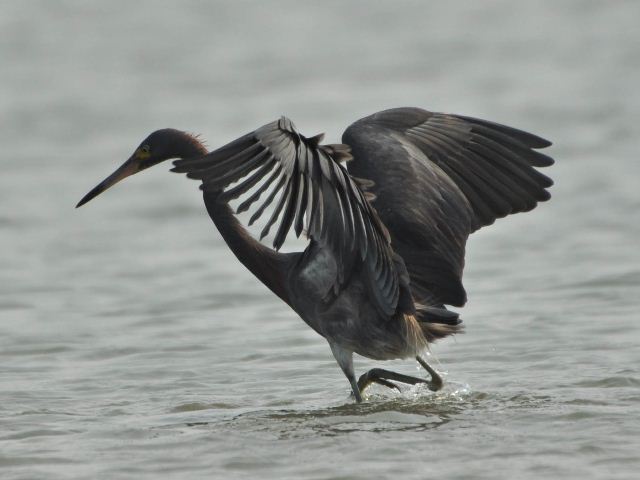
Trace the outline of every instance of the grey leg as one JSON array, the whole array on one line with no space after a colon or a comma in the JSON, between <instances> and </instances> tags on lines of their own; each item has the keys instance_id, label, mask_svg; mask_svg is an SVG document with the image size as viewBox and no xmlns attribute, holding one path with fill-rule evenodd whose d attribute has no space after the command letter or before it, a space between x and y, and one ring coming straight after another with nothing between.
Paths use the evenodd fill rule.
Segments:
<instances>
[{"instance_id":1,"label":"grey leg","mask_svg":"<svg viewBox=\"0 0 640 480\"><path fill-rule=\"evenodd\" d=\"M361 403L362 401L361 391L358 384L355 379L355 377L352 373L352 375L347 377L351 385L352 391L357 403Z\"/></svg>"},{"instance_id":2,"label":"grey leg","mask_svg":"<svg viewBox=\"0 0 640 480\"><path fill-rule=\"evenodd\" d=\"M357 403L361 403L362 401L361 391L355 379L355 376L353 368L353 360L352 356L353 352L344 349L338 345L330 343L331 350L338 364L344 373L350 383L353 393Z\"/></svg>"},{"instance_id":3,"label":"grey leg","mask_svg":"<svg viewBox=\"0 0 640 480\"><path fill-rule=\"evenodd\" d=\"M416 356L416 359L420 365L428 371L431 376L431 380L428 384L429 389L433 391L439 391L443 386L444 382L441 376L437 372L437 371L427 364L427 362L419 356Z\"/></svg>"}]
</instances>

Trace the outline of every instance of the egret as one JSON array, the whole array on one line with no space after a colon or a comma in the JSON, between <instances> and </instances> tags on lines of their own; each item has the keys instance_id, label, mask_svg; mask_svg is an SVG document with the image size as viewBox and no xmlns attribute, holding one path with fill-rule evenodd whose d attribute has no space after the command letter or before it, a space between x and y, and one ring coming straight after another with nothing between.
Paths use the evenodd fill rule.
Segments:
<instances>
[{"instance_id":1,"label":"egret","mask_svg":"<svg viewBox=\"0 0 640 480\"><path fill-rule=\"evenodd\" d=\"M552 145L548 140L512 127L465 116L431 112L417 108L396 108L376 113L354 122L342 135L342 144L322 144L323 135L304 137L287 117L279 118L209 153L198 137L176 129L161 129L150 134L123 165L87 194L76 206L81 206L122 179L171 158L173 171L201 181L205 207L224 240L240 262L330 344L330 349L349 382L356 401L361 403L363 390L372 383L398 389L397 382L411 384L425 383L434 392L444 385L441 376L421 357L430 343L461 331L460 317L446 306L461 307L467 302L462 280L466 239L472 232L512 213L530 211L540 202L548 200L552 180L534 168L553 165L553 159L537 150ZM352 353L376 360L415 358L429 373L429 380L378 368L371 369L356 380ZM305 251L284 253L280 250L290 230L309 239ZM249 226L264 215L268 217L258 239L254 238L235 214L252 210ZM271 248L261 241L277 223ZM232 209L230 202L240 203Z\"/></svg>"}]
</instances>

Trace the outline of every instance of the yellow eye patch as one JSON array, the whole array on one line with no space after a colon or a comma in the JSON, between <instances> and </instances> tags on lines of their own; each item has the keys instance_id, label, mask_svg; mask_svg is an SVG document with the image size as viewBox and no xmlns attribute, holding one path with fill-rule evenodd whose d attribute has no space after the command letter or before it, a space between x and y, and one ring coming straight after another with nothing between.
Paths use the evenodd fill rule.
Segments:
<instances>
[{"instance_id":1,"label":"yellow eye patch","mask_svg":"<svg viewBox=\"0 0 640 480\"><path fill-rule=\"evenodd\" d=\"M150 152L148 148L142 148L142 147L137 149L135 155L137 159L141 160L145 160L149 158L150 156Z\"/></svg>"}]
</instances>

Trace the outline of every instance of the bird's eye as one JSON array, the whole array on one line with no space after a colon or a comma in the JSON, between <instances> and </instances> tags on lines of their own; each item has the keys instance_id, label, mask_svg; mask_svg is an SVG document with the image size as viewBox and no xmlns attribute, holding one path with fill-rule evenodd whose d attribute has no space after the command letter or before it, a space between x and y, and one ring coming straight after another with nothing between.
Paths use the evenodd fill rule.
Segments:
<instances>
[{"instance_id":1,"label":"bird's eye","mask_svg":"<svg viewBox=\"0 0 640 480\"><path fill-rule=\"evenodd\" d=\"M141 147L141 151L145 153L149 153L150 151L150 146L146 144Z\"/></svg>"}]
</instances>

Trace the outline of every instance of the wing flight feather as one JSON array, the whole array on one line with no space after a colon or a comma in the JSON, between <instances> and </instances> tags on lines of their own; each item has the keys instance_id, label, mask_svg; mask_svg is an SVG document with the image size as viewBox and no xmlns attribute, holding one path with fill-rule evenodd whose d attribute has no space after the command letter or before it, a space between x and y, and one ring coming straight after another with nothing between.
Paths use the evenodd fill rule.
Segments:
<instances>
[{"instance_id":1,"label":"wing flight feather","mask_svg":"<svg viewBox=\"0 0 640 480\"><path fill-rule=\"evenodd\" d=\"M269 191L249 220L249 225L260 218L275 200L275 205L260 235L261 240L268 235L272 227L278 223L273 242L273 248L279 251L291 229L298 238L304 232L314 241L332 251L338 263L336 279L329 293L338 293L349 277L352 269L359 265L366 270L373 299L379 311L388 316L395 314L399 296L399 278L394 266L389 234L357 183L339 162L350 160L349 147L345 145L320 145L322 136L307 138L300 134L289 119L283 116L280 120L270 123L211 153L195 158L174 160L174 171L202 181L202 189L206 191L219 191L219 201L242 200L237 209L238 213L249 210Z\"/></svg>"}]
</instances>

